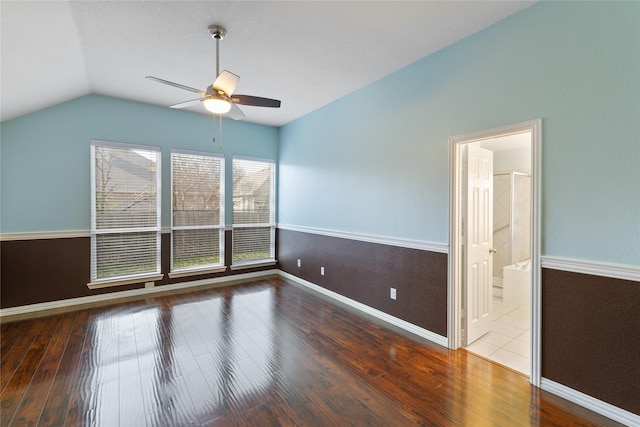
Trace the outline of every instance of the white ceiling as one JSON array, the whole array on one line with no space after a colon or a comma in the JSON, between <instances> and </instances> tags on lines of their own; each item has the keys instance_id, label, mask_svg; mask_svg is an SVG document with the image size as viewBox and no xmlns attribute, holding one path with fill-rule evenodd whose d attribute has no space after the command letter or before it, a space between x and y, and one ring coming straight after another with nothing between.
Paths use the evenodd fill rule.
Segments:
<instances>
[{"instance_id":1,"label":"white ceiling","mask_svg":"<svg viewBox=\"0 0 640 427\"><path fill-rule=\"evenodd\" d=\"M534 1L25 1L1 0L0 5L1 72L0 77L0 122L87 94L100 94L165 106L195 98L195 94L146 80L144 76L151 75L203 90L215 79L215 42L206 31L210 24L225 26L229 34L220 44L220 69L227 69L241 77L236 93L281 99L283 108L275 109L242 106L247 121L275 126L281 126L531 5ZM192 111L205 112L200 105Z\"/></svg>"},{"instance_id":2,"label":"white ceiling","mask_svg":"<svg viewBox=\"0 0 640 427\"><path fill-rule=\"evenodd\" d=\"M486 139L479 141L478 143L480 147L493 151L500 151L531 147L531 139L532 137L531 132L524 132Z\"/></svg>"}]
</instances>

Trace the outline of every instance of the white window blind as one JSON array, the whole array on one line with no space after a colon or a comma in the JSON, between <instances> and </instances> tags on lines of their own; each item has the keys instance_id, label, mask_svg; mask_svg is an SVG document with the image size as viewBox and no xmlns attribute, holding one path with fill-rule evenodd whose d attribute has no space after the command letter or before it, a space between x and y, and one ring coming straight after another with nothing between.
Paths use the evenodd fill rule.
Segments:
<instances>
[{"instance_id":1,"label":"white window blind","mask_svg":"<svg viewBox=\"0 0 640 427\"><path fill-rule=\"evenodd\" d=\"M91 231L91 282L114 281L160 273L160 150L155 147L146 147L92 140L91 149L92 188Z\"/></svg>"},{"instance_id":2,"label":"white window blind","mask_svg":"<svg viewBox=\"0 0 640 427\"><path fill-rule=\"evenodd\" d=\"M275 260L275 163L271 161L234 157L233 162L233 265L263 261Z\"/></svg>"},{"instance_id":3,"label":"white window blind","mask_svg":"<svg viewBox=\"0 0 640 427\"><path fill-rule=\"evenodd\" d=\"M205 269L224 265L224 156L213 154L185 152L172 151L171 163L172 195L172 272Z\"/></svg>"}]
</instances>

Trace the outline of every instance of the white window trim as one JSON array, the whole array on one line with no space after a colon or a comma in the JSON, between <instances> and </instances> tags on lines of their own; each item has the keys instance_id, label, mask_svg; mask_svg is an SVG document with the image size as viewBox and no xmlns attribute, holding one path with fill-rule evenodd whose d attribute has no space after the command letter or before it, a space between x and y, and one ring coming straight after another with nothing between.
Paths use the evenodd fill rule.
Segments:
<instances>
[{"instance_id":1,"label":"white window trim","mask_svg":"<svg viewBox=\"0 0 640 427\"><path fill-rule=\"evenodd\" d=\"M277 172L276 161L272 159L235 155L232 158L232 174L233 172L233 160L243 160L268 163L273 164L272 175L272 186L270 194L270 204L272 207L272 214L269 223L251 224L232 224L232 231L237 229L248 228L263 228L270 227L272 237L271 241L274 257L265 258L245 261L233 261L233 236L232 239L232 252L230 270L236 270L275 265L278 261L275 257L275 251L276 241L275 243L276 219L277 215L276 210L276 206L275 191L277 187ZM233 200L233 188L231 188L231 195ZM233 210L233 201L231 209Z\"/></svg>"},{"instance_id":2,"label":"white window trim","mask_svg":"<svg viewBox=\"0 0 640 427\"><path fill-rule=\"evenodd\" d=\"M225 194L226 190L225 186L226 182L225 177L226 172L225 157L222 153L217 153L178 149L172 149L170 161L171 201L171 211L170 215L171 221L170 230L171 234L170 241L170 267L169 278L177 278L195 275L224 272L227 268L225 265ZM213 157L222 159L222 172L220 178L220 216L221 222L217 225L195 226L174 226L173 203L173 153L207 157ZM193 267L173 268L173 255L173 232L176 230L194 230L196 229L216 229L220 230L220 258L221 262L214 264L210 264Z\"/></svg>"},{"instance_id":3,"label":"white window trim","mask_svg":"<svg viewBox=\"0 0 640 427\"><path fill-rule=\"evenodd\" d=\"M167 274L171 278L178 278L191 276L196 275L219 273L225 272L228 268L224 265L216 268L204 267L206 268L190 268L182 270L175 270Z\"/></svg>"},{"instance_id":4,"label":"white window trim","mask_svg":"<svg viewBox=\"0 0 640 427\"><path fill-rule=\"evenodd\" d=\"M234 271L239 270L254 268L268 266L272 266L277 264L277 260L273 259L266 260L254 260L250 261L238 262L230 266L230 270Z\"/></svg>"},{"instance_id":5,"label":"white window trim","mask_svg":"<svg viewBox=\"0 0 640 427\"><path fill-rule=\"evenodd\" d=\"M117 286L148 281L161 280L164 276L161 271L161 201L162 189L161 185L162 177L161 168L162 158L161 147L100 140L91 140L90 144L91 220L91 226L90 235L91 239L90 268L91 281L86 285L90 289L94 289L113 286ZM96 146L135 150L155 151L158 155L156 178L157 193L156 202L156 227L141 227L101 230L97 229L96 213L95 150ZM99 235L117 233L133 233L136 232L156 232L156 261L157 271L141 274L128 275L98 279L93 276L97 259L96 246L97 242L96 237Z\"/></svg>"},{"instance_id":6,"label":"white window trim","mask_svg":"<svg viewBox=\"0 0 640 427\"><path fill-rule=\"evenodd\" d=\"M110 279L99 281L95 281L87 284L88 289L96 289L119 286L131 284L135 284L145 282L153 282L161 280L164 278L164 274L144 274L146 275L126 276L129 278L120 280L118 279Z\"/></svg>"}]
</instances>

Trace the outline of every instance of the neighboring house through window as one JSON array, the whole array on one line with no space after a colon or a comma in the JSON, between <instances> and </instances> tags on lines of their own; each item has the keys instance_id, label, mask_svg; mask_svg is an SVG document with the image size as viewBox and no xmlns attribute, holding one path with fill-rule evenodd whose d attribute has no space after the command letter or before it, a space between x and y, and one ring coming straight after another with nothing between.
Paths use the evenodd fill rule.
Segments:
<instances>
[{"instance_id":1,"label":"neighboring house through window","mask_svg":"<svg viewBox=\"0 0 640 427\"><path fill-rule=\"evenodd\" d=\"M161 274L160 261L160 148L144 146L98 141L91 141L91 173L92 196L91 219L91 285L110 282L143 280L148 277Z\"/></svg>"},{"instance_id":2,"label":"neighboring house through window","mask_svg":"<svg viewBox=\"0 0 640 427\"><path fill-rule=\"evenodd\" d=\"M224 156L216 154L201 153L173 150L171 156L172 206L172 236L171 269L172 273L225 269L224 264Z\"/></svg>"},{"instance_id":3,"label":"neighboring house through window","mask_svg":"<svg viewBox=\"0 0 640 427\"><path fill-rule=\"evenodd\" d=\"M234 156L233 162L233 249L232 266L240 267L244 264L252 264L275 261L275 164L272 160L253 159Z\"/></svg>"}]
</instances>

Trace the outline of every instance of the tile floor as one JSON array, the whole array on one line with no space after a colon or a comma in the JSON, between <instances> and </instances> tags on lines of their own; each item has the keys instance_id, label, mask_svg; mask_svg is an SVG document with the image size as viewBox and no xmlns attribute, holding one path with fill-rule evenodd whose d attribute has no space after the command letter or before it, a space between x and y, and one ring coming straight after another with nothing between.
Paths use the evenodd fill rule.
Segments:
<instances>
[{"instance_id":1,"label":"tile floor","mask_svg":"<svg viewBox=\"0 0 640 427\"><path fill-rule=\"evenodd\" d=\"M530 318L529 307L521 307L508 303L504 303L501 297L494 296L493 303L493 322L491 331L465 348L472 352L530 376Z\"/></svg>"}]
</instances>

